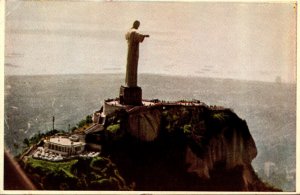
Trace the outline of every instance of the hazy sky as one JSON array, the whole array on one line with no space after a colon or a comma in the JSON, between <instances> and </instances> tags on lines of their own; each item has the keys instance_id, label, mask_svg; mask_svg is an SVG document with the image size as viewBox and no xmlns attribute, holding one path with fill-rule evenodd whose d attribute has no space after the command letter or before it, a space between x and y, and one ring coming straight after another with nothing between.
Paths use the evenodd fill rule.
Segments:
<instances>
[{"instance_id":1,"label":"hazy sky","mask_svg":"<svg viewBox=\"0 0 300 195\"><path fill-rule=\"evenodd\" d=\"M292 3L214 3L144 2L52 1L18 1L8 0L6 4L5 74L24 74L28 75L43 74L103 73L125 73L127 46L124 35L131 26L133 21L137 19L141 21L140 31L150 34L150 38L145 40L140 47L139 73L146 73L227 78L252 80L273 81L279 76L283 82L295 82L296 68L296 9Z\"/></svg>"}]
</instances>

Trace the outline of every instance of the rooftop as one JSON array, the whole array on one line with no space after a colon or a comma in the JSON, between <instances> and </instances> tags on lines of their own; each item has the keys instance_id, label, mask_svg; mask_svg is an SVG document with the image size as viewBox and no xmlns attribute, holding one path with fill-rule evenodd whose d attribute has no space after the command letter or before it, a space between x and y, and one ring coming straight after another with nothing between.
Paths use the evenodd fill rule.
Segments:
<instances>
[{"instance_id":1,"label":"rooftop","mask_svg":"<svg viewBox=\"0 0 300 195\"><path fill-rule=\"evenodd\" d=\"M60 137L50 137L50 139L44 141L47 142L54 143L54 144L67 146L74 145L72 146L79 145L83 145L86 143L79 141L72 141L68 138L67 137L63 137L59 136Z\"/></svg>"},{"instance_id":2,"label":"rooftop","mask_svg":"<svg viewBox=\"0 0 300 195\"><path fill-rule=\"evenodd\" d=\"M201 102L198 100L187 101L183 100L179 101L163 101L156 99L152 100L142 100L143 107L144 106L149 106L166 105L171 105L169 106L175 105L192 106L202 106L200 105L208 106L205 103ZM124 105L120 104L118 99L107 99L109 100L105 100L105 103L109 105L120 107L126 107L126 105Z\"/></svg>"}]
</instances>

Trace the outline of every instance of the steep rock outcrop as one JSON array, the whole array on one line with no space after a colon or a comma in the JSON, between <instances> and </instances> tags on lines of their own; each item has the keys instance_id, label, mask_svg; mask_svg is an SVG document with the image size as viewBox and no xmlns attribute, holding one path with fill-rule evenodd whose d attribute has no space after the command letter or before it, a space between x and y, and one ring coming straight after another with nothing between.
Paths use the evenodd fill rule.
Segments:
<instances>
[{"instance_id":1,"label":"steep rock outcrop","mask_svg":"<svg viewBox=\"0 0 300 195\"><path fill-rule=\"evenodd\" d=\"M216 107L211 108L205 105L165 104L159 104L154 106L143 106L117 110L107 115L103 130L86 136L86 142L102 145L101 157L75 159L63 162L49 162L28 157L23 167L38 189L59 190L105 190L174 191L279 191L260 180L250 164L257 154L255 143L251 135L246 122L238 117L232 110Z\"/></svg>"},{"instance_id":2,"label":"steep rock outcrop","mask_svg":"<svg viewBox=\"0 0 300 195\"><path fill-rule=\"evenodd\" d=\"M190 173L196 173L200 178L207 179L211 178L210 172L214 169L217 163L222 162L225 169L229 170L239 166L243 167L242 168L243 188L248 191L248 184L253 182L252 176L248 170L251 166L251 162L256 156L257 152L254 141L251 136L247 138L243 137L240 132L242 129L239 130L227 128L223 128L219 135L216 135L210 139L205 151L203 155L199 157L193 151L190 146L187 146L186 155L186 163L189 164L187 171ZM230 137L226 136L227 132L230 131ZM247 130L246 122L243 130Z\"/></svg>"},{"instance_id":3,"label":"steep rock outcrop","mask_svg":"<svg viewBox=\"0 0 300 195\"><path fill-rule=\"evenodd\" d=\"M161 112L159 110L155 109L146 109L141 110L137 110L131 113L128 118L128 132L133 136L143 141L152 141L156 139L158 135L160 127Z\"/></svg>"},{"instance_id":4,"label":"steep rock outcrop","mask_svg":"<svg viewBox=\"0 0 300 195\"><path fill-rule=\"evenodd\" d=\"M149 108L145 107L141 109L137 108L133 111L127 113L127 117L123 117L118 120L123 124L120 129L122 136L117 140L110 141L109 139L103 142L104 153L109 154L111 159L118 166L120 173L125 179L127 184L131 183L135 190L202 190L206 191L210 190L215 191L271 191L278 190L262 183L255 173L251 165L252 160L257 156L257 150L255 144L245 121L241 119L230 109L215 109L205 106L185 106L181 105L173 106L166 106L162 105L154 108Z\"/></svg>"}]
</instances>

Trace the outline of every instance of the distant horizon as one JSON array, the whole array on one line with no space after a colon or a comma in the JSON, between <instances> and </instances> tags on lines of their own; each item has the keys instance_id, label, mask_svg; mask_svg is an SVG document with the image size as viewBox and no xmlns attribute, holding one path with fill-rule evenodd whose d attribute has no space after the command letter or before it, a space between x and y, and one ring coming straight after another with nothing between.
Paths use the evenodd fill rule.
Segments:
<instances>
[{"instance_id":1,"label":"distant horizon","mask_svg":"<svg viewBox=\"0 0 300 195\"><path fill-rule=\"evenodd\" d=\"M268 3L258 2L254 3L232 2L223 3L213 2L113 2L91 1L6 1L5 26L5 73L10 75L77 74L109 73L113 72L120 73L125 72L127 49L127 44L123 34L131 27L133 21L137 19L141 21L140 32L150 34L150 38L141 43L140 49L139 70L140 74L144 73L170 75L193 76L274 82L279 79L283 83L296 83L296 7L293 2L279 3Z\"/></svg>"},{"instance_id":2,"label":"distant horizon","mask_svg":"<svg viewBox=\"0 0 300 195\"><path fill-rule=\"evenodd\" d=\"M241 82L252 82L271 83L285 84L289 84L293 85L298 83L295 82L286 82L280 81L280 82L273 80L275 81L268 81L254 80L250 80L235 78L216 77L212 77L196 75L188 75L190 76L182 75L175 75L159 73L139 73L140 77L142 75L147 75L152 76L150 75L158 76L173 77L186 78L191 79L189 78L204 79L224 80L240 81ZM29 77L56 76L70 76L75 75L73 76L86 75L84 76L93 75L120 75L120 76L124 75L124 81L125 79L125 73L117 73L107 72L104 72L100 73L74 73L54 74L8 74L4 74L4 77Z\"/></svg>"},{"instance_id":3,"label":"distant horizon","mask_svg":"<svg viewBox=\"0 0 300 195\"><path fill-rule=\"evenodd\" d=\"M285 169L292 170L296 167L296 84L282 84L254 81L240 81L229 79L199 78L176 76L167 76L141 73L138 82L143 90L143 99L158 99L166 101L191 100L199 100L207 105L214 105L232 109L242 119L246 121L257 146L259 153L252 163L256 170L263 174L264 162L270 161L274 162L280 171ZM4 87L4 121L5 142L9 148L17 154L17 150L21 151L21 147L15 149L14 143L22 143L23 139L30 136L39 131L43 132L52 128L52 116L56 117L56 127L62 129L68 129L68 124L75 125L86 116L101 108L103 101L109 98L118 98L120 86L125 83L125 74L107 74L103 74L51 75L22 75L10 76L6 75ZM283 186L287 190L295 190L295 184L286 181ZM283 174L280 179L285 179ZM271 155L277 153L279 155Z\"/></svg>"}]
</instances>

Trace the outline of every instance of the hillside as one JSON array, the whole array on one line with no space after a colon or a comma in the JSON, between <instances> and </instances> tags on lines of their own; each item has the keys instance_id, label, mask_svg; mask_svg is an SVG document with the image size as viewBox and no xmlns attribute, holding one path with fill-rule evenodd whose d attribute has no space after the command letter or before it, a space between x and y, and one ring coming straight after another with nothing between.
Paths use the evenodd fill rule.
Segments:
<instances>
[{"instance_id":1,"label":"hillside","mask_svg":"<svg viewBox=\"0 0 300 195\"><path fill-rule=\"evenodd\" d=\"M162 105L147 108L143 107L139 107L130 112L124 110L118 111L107 117L106 130L99 134L103 150L103 155L108 155L117 166L126 183L131 185L136 190L172 190L229 191L278 191L263 182L258 178L251 165L252 160L257 156L257 150L254 141L250 133L246 122L242 120L231 110L218 107L196 106L168 106ZM95 135L88 135L87 141L92 140Z\"/></svg>"},{"instance_id":2,"label":"hillside","mask_svg":"<svg viewBox=\"0 0 300 195\"><path fill-rule=\"evenodd\" d=\"M162 105L148 107L142 106L129 110L121 109L108 115L103 131L86 135L86 142L103 145L101 157L89 158L80 158L63 162L49 162L42 160L37 160L30 157L24 161L24 169L38 189L57 190L108 190L169 191L281 191L262 182L253 170L251 163L257 154L256 145L250 133L246 122L238 117L232 110L219 107L209 107L205 105Z\"/></svg>"},{"instance_id":3,"label":"hillside","mask_svg":"<svg viewBox=\"0 0 300 195\"><path fill-rule=\"evenodd\" d=\"M64 162L52 162L30 158L25 162L24 170L29 174L27 174L32 181L38 189L43 190L129 190L130 188L125 185L124 179L120 176L115 164L112 163L109 158L101 157L95 157L93 158L82 158L71 160Z\"/></svg>"},{"instance_id":4,"label":"hillside","mask_svg":"<svg viewBox=\"0 0 300 195\"><path fill-rule=\"evenodd\" d=\"M295 188L295 180L288 180L284 170L294 170L295 164L295 85L278 84L229 80L222 80L203 78L191 78L169 77L150 75L141 75L140 79L145 92L145 97L150 99L158 97L168 100L199 98L209 104L223 105L234 109L235 113L240 117L246 120L259 153L252 163L252 165L260 177L285 191L293 191ZM67 129L70 123L72 128L79 121L97 107L100 101L107 97L114 97L116 91L123 80L123 76L117 75L76 75L76 79L72 76L64 76L16 77L10 77L6 78L5 99L5 144L8 149L15 154L22 149L22 141L27 138L39 132L43 133L48 130L52 130L51 117L56 116L56 122L55 127L59 129ZM274 176L265 177L264 166L265 162L274 162L276 165L276 171ZM82 96L82 94L90 94L87 96ZM176 88L174 88L174 83L177 83ZM70 102L67 97L72 97ZM155 83L150 85L150 81Z\"/></svg>"}]
</instances>

